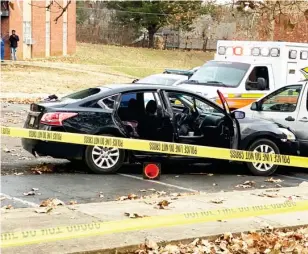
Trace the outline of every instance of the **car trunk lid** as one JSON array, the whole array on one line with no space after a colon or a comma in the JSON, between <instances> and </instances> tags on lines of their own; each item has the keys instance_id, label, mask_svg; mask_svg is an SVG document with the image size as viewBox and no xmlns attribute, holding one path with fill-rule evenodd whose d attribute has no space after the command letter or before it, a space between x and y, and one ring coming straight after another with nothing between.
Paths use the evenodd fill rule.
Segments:
<instances>
[{"instance_id":1,"label":"car trunk lid","mask_svg":"<svg viewBox=\"0 0 308 254\"><path fill-rule=\"evenodd\" d=\"M39 127L40 121L42 117L49 109L54 108L59 108L63 107L67 105L67 102L55 101L41 101L43 102L33 103L30 106L30 110L27 117L24 127L26 128L33 129L38 129Z\"/></svg>"}]
</instances>

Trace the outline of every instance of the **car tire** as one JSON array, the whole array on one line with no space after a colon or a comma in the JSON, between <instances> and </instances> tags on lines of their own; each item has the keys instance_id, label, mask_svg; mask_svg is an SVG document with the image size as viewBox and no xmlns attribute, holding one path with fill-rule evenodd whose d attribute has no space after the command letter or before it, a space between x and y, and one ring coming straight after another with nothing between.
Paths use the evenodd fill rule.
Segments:
<instances>
[{"instance_id":1,"label":"car tire","mask_svg":"<svg viewBox=\"0 0 308 254\"><path fill-rule=\"evenodd\" d=\"M99 174L106 174L115 173L120 169L123 164L125 157L125 150L120 149L116 148L93 146L87 146L85 150L85 153L84 160L89 169L94 173ZM103 135L106 136L112 136L110 135Z\"/></svg>"},{"instance_id":2,"label":"car tire","mask_svg":"<svg viewBox=\"0 0 308 254\"><path fill-rule=\"evenodd\" d=\"M265 152L278 154L281 152L280 151L277 145L272 141L268 139L264 138L265 139L259 139L253 142L248 148L249 151L260 152ZM260 176L268 176L272 174L277 170L278 166L278 165L262 163L246 163L246 165L253 175Z\"/></svg>"}]
</instances>

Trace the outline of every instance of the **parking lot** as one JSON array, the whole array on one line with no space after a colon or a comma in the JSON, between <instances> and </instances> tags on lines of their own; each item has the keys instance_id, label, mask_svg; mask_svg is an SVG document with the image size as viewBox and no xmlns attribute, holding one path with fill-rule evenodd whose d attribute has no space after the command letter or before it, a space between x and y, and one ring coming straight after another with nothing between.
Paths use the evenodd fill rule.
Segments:
<instances>
[{"instance_id":1,"label":"parking lot","mask_svg":"<svg viewBox=\"0 0 308 254\"><path fill-rule=\"evenodd\" d=\"M81 164L77 165L64 160L56 160L49 158L35 158L23 150L20 143L20 139L2 137L1 166L2 177L1 182L1 196L6 198L2 201L2 206L10 204L14 207L32 207L37 206L44 200L55 197L66 203L74 202L81 203L111 201L122 199L130 194L135 194L139 198L153 195L158 192L159 196L174 196L178 193L187 193L231 191L239 191L254 188L262 189L280 187L292 187L297 186L304 181L308 181L308 176L306 169L294 168L282 168L272 178L277 181L267 182L270 177L260 177L252 176L242 165L234 165L224 168L216 168L210 165L183 166L176 164L171 164L162 168L162 175L160 181L150 181L142 179L142 165L128 165L122 168L118 174L108 175L97 175L88 173L86 168ZM17 105L9 104L2 107L2 124L22 127L28 105ZM25 195L34 188L34 195Z\"/></svg>"}]
</instances>

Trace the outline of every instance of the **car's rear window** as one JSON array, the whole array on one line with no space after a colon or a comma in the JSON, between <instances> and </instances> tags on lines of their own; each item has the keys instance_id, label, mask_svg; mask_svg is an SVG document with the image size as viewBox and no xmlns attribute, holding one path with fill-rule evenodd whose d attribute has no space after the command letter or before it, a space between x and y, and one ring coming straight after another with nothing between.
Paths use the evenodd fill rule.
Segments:
<instances>
[{"instance_id":1,"label":"car's rear window","mask_svg":"<svg viewBox=\"0 0 308 254\"><path fill-rule=\"evenodd\" d=\"M91 96L99 93L103 89L99 88L90 88L88 89L82 90L68 95L63 97L62 100L65 99L71 99L75 100L84 99Z\"/></svg>"}]
</instances>

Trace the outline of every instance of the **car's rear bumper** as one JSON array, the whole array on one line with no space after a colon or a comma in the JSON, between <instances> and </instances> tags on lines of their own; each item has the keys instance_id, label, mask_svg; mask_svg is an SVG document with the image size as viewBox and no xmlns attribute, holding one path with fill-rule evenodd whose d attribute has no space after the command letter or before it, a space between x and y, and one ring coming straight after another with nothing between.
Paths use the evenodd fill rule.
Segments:
<instances>
[{"instance_id":1,"label":"car's rear bumper","mask_svg":"<svg viewBox=\"0 0 308 254\"><path fill-rule=\"evenodd\" d=\"M62 143L46 141L30 139L27 139L23 138L22 141L22 147L27 151L34 155L36 154L40 156L50 156L55 158L72 159L81 159L83 158L84 146L80 145L66 143Z\"/></svg>"}]
</instances>

